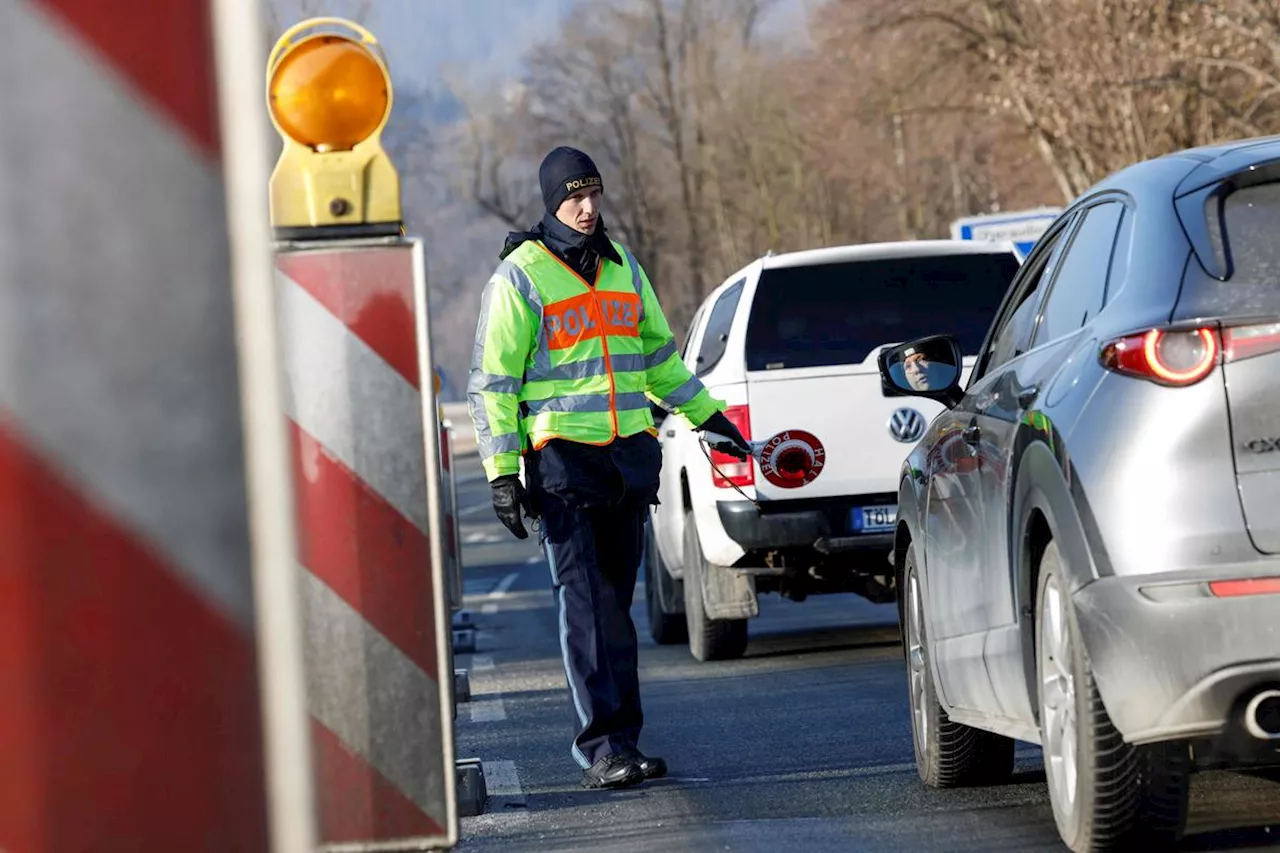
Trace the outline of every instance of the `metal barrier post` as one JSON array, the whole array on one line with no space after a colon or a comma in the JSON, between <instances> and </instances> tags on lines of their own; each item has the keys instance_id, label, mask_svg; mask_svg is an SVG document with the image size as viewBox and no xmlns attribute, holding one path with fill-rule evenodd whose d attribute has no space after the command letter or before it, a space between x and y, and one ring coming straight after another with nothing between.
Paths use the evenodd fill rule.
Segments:
<instances>
[{"instance_id":1,"label":"metal barrier post","mask_svg":"<svg viewBox=\"0 0 1280 853\"><path fill-rule=\"evenodd\" d=\"M285 327L288 416L294 439L313 735L315 739L321 839L329 850L415 850L427 845L455 845L457 832L453 747L453 708L446 583L443 560L438 443L433 394L419 379L430 374L429 341L421 330L427 323L420 240L387 238L336 243L282 244L277 255L278 298Z\"/></svg>"},{"instance_id":2,"label":"metal barrier post","mask_svg":"<svg viewBox=\"0 0 1280 853\"><path fill-rule=\"evenodd\" d=\"M446 530L447 562L450 570L449 587L449 601L451 609L456 612L463 608L463 586L457 498L457 474L453 464L454 454L453 434L455 430L450 422L444 421L441 433L442 439L443 459L447 460L444 487L446 494L446 508L445 518Z\"/></svg>"},{"instance_id":3,"label":"metal barrier post","mask_svg":"<svg viewBox=\"0 0 1280 853\"><path fill-rule=\"evenodd\" d=\"M31 1L3 4L6 45L0 65L9 84L0 94L0 477L0 847L10 851L312 851L300 656L292 623L292 528L286 447L279 417L272 303L252 291L271 277L261 185L245 186L265 173L259 104L239 97L257 36L257 3L139 1L107 4Z\"/></svg>"},{"instance_id":4,"label":"metal barrier post","mask_svg":"<svg viewBox=\"0 0 1280 853\"><path fill-rule=\"evenodd\" d=\"M422 242L403 235L398 174L379 141L392 105L392 79L374 34L352 21L314 17L285 30L269 54L266 103L284 145L270 183L270 206L277 242L277 295L286 335L286 413L294 444L310 709L316 756L316 784L321 840L328 851L420 850L454 846L458 835L459 791L476 788L454 763L452 649L450 641L443 461Z\"/></svg>"},{"instance_id":5,"label":"metal barrier post","mask_svg":"<svg viewBox=\"0 0 1280 853\"><path fill-rule=\"evenodd\" d=\"M461 544L460 516L458 512L457 485L457 472L455 468L451 470L449 484L450 504L454 511L449 521L449 534L454 557L454 599L457 608L461 610L463 603L463 571L464 567ZM447 429L449 453L451 459L456 459L454 440L454 429L451 423Z\"/></svg>"},{"instance_id":6,"label":"metal barrier post","mask_svg":"<svg viewBox=\"0 0 1280 853\"><path fill-rule=\"evenodd\" d=\"M464 654L474 654L477 649L477 635L476 626L471 612L463 608L464 600L464 591L458 519L456 503L456 475L451 465L445 476L442 485L447 495L446 504L448 508L443 520L446 532L446 561L449 571L449 601L451 613L452 639L454 651ZM452 459L452 427L446 424L441 430L440 442L446 458Z\"/></svg>"},{"instance_id":7,"label":"metal barrier post","mask_svg":"<svg viewBox=\"0 0 1280 853\"><path fill-rule=\"evenodd\" d=\"M453 428L449 420L442 420L441 439L443 484L446 565L448 575L449 605L452 615L452 634L451 653L458 651L460 629L474 629L474 624L459 617L470 616L467 612L461 610L462 602L461 554L459 547L457 506L456 471L452 463L454 457ZM456 704L470 702L470 687L468 671L455 665L453 669L455 707L454 714L456 719ZM474 652L474 637L470 643L470 651Z\"/></svg>"}]
</instances>

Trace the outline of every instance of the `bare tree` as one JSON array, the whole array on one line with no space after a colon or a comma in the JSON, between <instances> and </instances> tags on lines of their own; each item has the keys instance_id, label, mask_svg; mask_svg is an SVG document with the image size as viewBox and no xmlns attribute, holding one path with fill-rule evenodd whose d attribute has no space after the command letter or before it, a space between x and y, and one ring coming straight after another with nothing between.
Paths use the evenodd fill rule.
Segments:
<instances>
[{"instance_id":1,"label":"bare tree","mask_svg":"<svg viewBox=\"0 0 1280 853\"><path fill-rule=\"evenodd\" d=\"M521 227L537 214L536 162L554 144L572 144L590 151L606 174L609 226L632 246L655 280L674 325L682 325L713 285L760 254L848 242L945 236L952 220L965 214L1068 200L1111 171L1133 161L1231 136L1267 133L1280 129L1280 7L1267 0L829 0L815 9L810 28L816 51L791 53L761 38L757 27L771 0L590 0L590 15L569 15L573 27L530 52L524 85L510 98L472 97L464 148L469 198L492 219Z\"/></svg>"}]
</instances>

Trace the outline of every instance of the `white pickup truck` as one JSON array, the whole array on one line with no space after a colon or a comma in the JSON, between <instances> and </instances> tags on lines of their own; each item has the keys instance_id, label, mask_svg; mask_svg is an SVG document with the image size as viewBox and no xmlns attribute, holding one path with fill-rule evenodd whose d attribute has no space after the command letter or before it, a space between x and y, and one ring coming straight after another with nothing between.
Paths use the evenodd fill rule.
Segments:
<instances>
[{"instance_id":1,"label":"white pickup truck","mask_svg":"<svg viewBox=\"0 0 1280 853\"><path fill-rule=\"evenodd\" d=\"M651 511L644 570L651 635L659 643L687 642L696 660L740 658L747 646L747 620L758 614L758 593L775 592L798 602L813 594L855 592L877 602L894 600L889 562L900 465L942 406L929 400L896 396L882 385L875 360L881 348L942 330L957 333L966 354L976 355L997 306L1020 263L1011 244L940 240L850 246L765 256L740 269L707 297L693 318L682 353L686 363L728 408L726 414L748 439L762 441L787 432L821 448L822 466L807 476L778 485L765 477L759 460L743 463L708 448L677 416L658 424L664 453L659 505Z\"/></svg>"}]
</instances>

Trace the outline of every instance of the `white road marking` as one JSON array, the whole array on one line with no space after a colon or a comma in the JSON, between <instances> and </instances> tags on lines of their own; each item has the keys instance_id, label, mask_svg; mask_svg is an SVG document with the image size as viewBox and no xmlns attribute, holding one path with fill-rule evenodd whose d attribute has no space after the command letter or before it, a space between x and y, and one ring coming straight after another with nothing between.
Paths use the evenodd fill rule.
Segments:
<instances>
[{"instance_id":1,"label":"white road marking","mask_svg":"<svg viewBox=\"0 0 1280 853\"><path fill-rule=\"evenodd\" d=\"M478 700L474 698L468 705L473 723L486 723L503 721L507 719L505 705L500 695L493 697Z\"/></svg>"},{"instance_id":2,"label":"white road marking","mask_svg":"<svg viewBox=\"0 0 1280 853\"><path fill-rule=\"evenodd\" d=\"M522 789L514 762L505 760L483 760L482 765L487 793L494 798L502 798L503 803L479 816L461 818L463 822L476 828L472 834L498 834L525 829L531 821L525 795Z\"/></svg>"},{"instance_id":3,"label":"white road marking","mask_svg":"<svg viewBox=\"0 0 1280 853\"><path fill-rule=\"evenodd\" d=\"M507 719L506 709L501 694L497 692L481 692L480 687L485 675L492 672L495 667L492 657L487 655L474 655L471 660L471 669L474 676L472 680L472 700L468 705L471 721L475 723L500 722ZM485 698L478 698L481 694Z\"/></svg>"},{"instance_id":4,"label":"white road marking","mask_svg":"<svg viewBox=\"0 0 1280 853\"><path fill-rule=\"evenodd\" d=\"M472 700L468 705L471 722L476 723L487 723L504 721L508 718L501 692L485 690L485 685L495 668L494 659L489 655L473 655L471 659L472 685Z\"/></svg>"},{"instance_id":5,"label":"white road marking","mask_svg":"<svg viewBox=\"0 0 1280 853\"><path fill-rule=\"evenodd\" d=\"M492 503L482 503L462 508L457 511L457 515L460 517L464 517L477 514L487 509L492 509Z\"/></svg>"},{"instance_id":6,"label":"white road marking","mask_svg":"<svg viewBox=\"0 0 1280 853\"><path fill-rule=\"evenodd\" d=\"M490 593L490 597L495 598L504 598L519 576L517 573L510 573L504 577Z\"/></svg>"},{"instance_id":7,"label":"white road marking","mask_svg":"<svg viewBox=\"0 0 1280 853\"><path fill-rule=\"evenodd\" d=\"M491 795L515 798L523 800L525 795L521 787L518 773L514 761L504 760L482 761L485 780L486 789Z\"/></svg>"},{"instance_id":8,"label":"white road marking","mask_svg":"<svg viewBox=\"0 0 1280 853\"><path fill-rule=\"evenodd\" d=\"M519 578L519 573L511 573L503 577L493 588L482 592L479 587L488 585L490 580L468 582L465 586L465 594L470 597L478 597L489 601L481 605L480 612L485 615L491 615L497 613L499 608L496 601L506 597L510 589Z\"/></svg>"},{"instance_id":9,"label":"white road marking","mask_svg":"<svg viewBox=\"0 0 1280 853\"><path fill-rule=\"evenodd\" d=\"M546 559L540 555L536 555L529 558L526 562L526 564L531 565L535 565L543 563Z\"/></svg>"}]
</instances>

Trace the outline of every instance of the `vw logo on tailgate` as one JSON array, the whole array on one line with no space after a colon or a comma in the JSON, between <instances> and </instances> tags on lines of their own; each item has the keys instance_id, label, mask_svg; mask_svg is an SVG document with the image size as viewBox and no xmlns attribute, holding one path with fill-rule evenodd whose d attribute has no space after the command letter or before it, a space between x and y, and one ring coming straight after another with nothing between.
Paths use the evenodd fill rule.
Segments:
<instances>
[{"instance_id":1,"label":"vw logo on tailgate","mask_svg":"<svg viewBox=\"0 0 1280 853\"><path fill-rule=\"evenodd\" d=\"M927 424L922 414L913 409L904 407L894 411L887 425L892 437L900 442L909 443L919 440L926 428Z\"/></svg>"}]
</instances>

